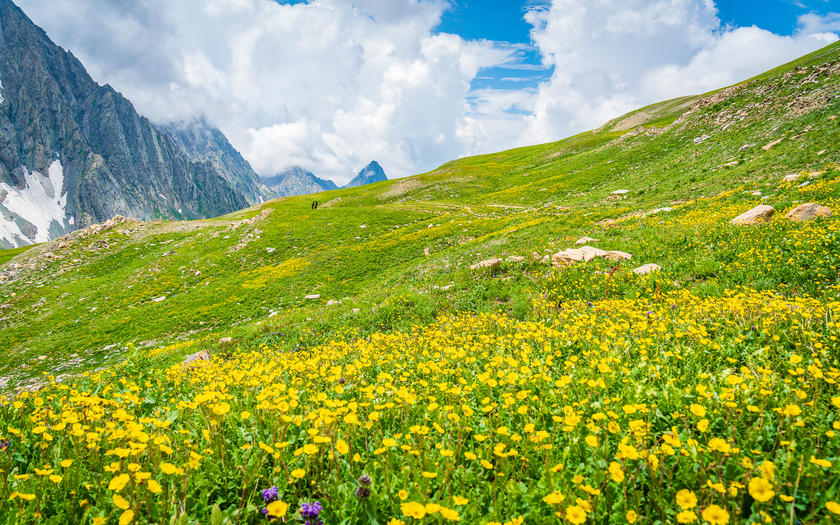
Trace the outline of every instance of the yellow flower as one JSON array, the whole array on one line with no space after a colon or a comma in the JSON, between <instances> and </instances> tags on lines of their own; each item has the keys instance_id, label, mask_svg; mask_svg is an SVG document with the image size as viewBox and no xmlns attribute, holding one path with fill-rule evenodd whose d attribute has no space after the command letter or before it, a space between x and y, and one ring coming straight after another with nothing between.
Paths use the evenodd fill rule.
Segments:
<instances>
[{"instance_id":1,"label":"yellow flower","mask_svg":"<svg viewBox=\"0 0 840 525\"><path fill-rule=\"evenodd\" d=\"M410 502L401 504L401 512L406 516L411 517L417 519L422 519L426 514L425 507L423 504L416 502Z\"/></svg>"},{"instance_id":2,"label":"yellow flower","mask_svg":"<svg viewBox=\"0 0 840 525\"><path fill-rule=\"evenodd\" d=\"M49 478L52 482L57 484L61 482L63 478L61 477L63 476L54 475L50 475Z\"/></svg>"},{"instance_id":3,"label":"yellow flower","mask_svg":"<svg viewBox=\"0 0 840 525\"><path fill-rule=\"evenodd\" d=\"M585 441L589 446L594 448L598 446L598 440L596 436L592 435L588 435L585 439Z\"/></svg>"},{"instance_id":4,"label":"yellow flower","mask_svg":"<svg viewBox=\"0 0 840 525\"><path fill-rule=\"evenodd\" d=\"M772 484L762 478L758 477L756 478L752 478L749 483L749 493L754 499L760 502L766 502L773 498L775 494Z\"/></svg>"},{"instance_id":5,"label":"yellow flower","mask_svg":"<svg viewBox=\"0 0 840 525\"><path fill-rule=\"evenodd\" d=\"M624 482L625 476L620 464L617 462L611 462L609 468L609 472L611 476L613 481L619 483Z\"/></svg>"},{"instance_id":6,"label":"yellow flower","mask_svg":"<svg viewBox=\"0 0 840 525\"><path fill-rule=\"evenodd\" d=\"M121 515L119 519L119 525L128 525L133 519L135 514L133 510L129 509L124 511Z\"/></svg>"},{"instance_id":7,"label":"yellow flower","mask_svg":"<svg viewBox=\"0 0 840 525\"><path fill-rule=\"evenodd\" d=\"M156 494L162 492L162 488L159 483L155 480L153 479L149 479L147 483L147 484L149 491Z\"/></svg>"},{"instance_id":8,"label":"yellow flower","mask_svg":"<svg viewBox=\"0 0 840 525\"><path fill-rule=\"evenodd\" d=\"M217 404L213 405L212 410L217 415L224 415L229 412L230 408L229 404L225 402L222 402Z\"/></svg>"},{"instance_id":9,"label":"yellow flower","mask_svg":"<svg viewBox=\"0 0 840 525\"><path fill-rule=\"evenodd\" d=\"M628 523L633 524L637 519L637 514L635 511L631 510L627 512L626 517Z\"/></svg>"},{"instance_id":10,"label":"yellow flower","mask_svg":"<svg viewBox=\"0 0 840 525\"><path fill-rule=\"evenodd\" d=\"M318 452L318 448L316 445L312 444L307 444L303 446L303 450L305 454L309 455L313 455L317 453Z\"/></svg>"},{"instance_id":11,"label":"yellow flower","mask_svg":"<svg viewBox=\"0 0 840 525\"><path fill-rule=\"evenodd\" d=\"M440 514L446 519L452 521L460 521L460 517L458 512L454 510L444 507L440 507Z\"/></svg>"},{"instance_id":12,"label":"yellow flower","mask_svg":"<svg viewBox=\"0 0 840 525\"><path fill-rule=\"evenodd\" d=\"M437 513L442 508L439 504L433 503L427 503L424 509L427 514L430 515Z\"/></svg>"},{"instance_id":13,"label":"yellow flower","mask_svg":"<svg viewBox=\"0 0 840 525\"><path fill-rule=\"evenodd\" d=\"M482 459L481 461L481 465L485 468L488 469L492 469L494 468L492 464L486 460Z\"/></svg>"},{"instance_id":14,"label":"yellow flower","mask_svg":"<svg viewBox=\"0 0 840 525\"><path fill-rule=\"evenodd\" d=\"M406 525L405 522L402 521L397 518L392 518L388 523L387 521L387 525Z\"/></svg>"},{"instance_id":15,"label":"yellow flower","mask_svg":"<svg viewBox=\"0 0 840 525\"><path fill-rule=\"evenodd\" d=\"M73 460L71 459L66 459L68 460L64 460L60 463L63 468L67 468L71 466L73 462Z\"/></svg>"},{"instance_id":16,"label":"yellow flower","mask_svg":"<svg viewBox=\"0 0 840 525\"><path fill-rule=\"evenodd\" d=\"M300 479L304 477L306 473L304 469L295 469L290 473L292 477L299 479Z\"/></svg>"},{"instance_id":17,"label":"yellow flower","mask_svg":"<svg viewBox=\"0 0 840 525\"><path fill-rule=\"evenodd\" d=\"M684 489L678 492L676 496L676 502L682 509L687 510L696 507L697 503L697 499L695 494L691 491Z\"/></svg>"},{"instance_id":18,"label":"yellow flower","mask_svg":"<svg viewBox=\"0 0 840 525\"><path fill-rule=\"evenodd\" d=\"M240 415L240 418L243 420L249 419L251 415L251 413L247 411L242 411Z\"/></svg>"},{"instance_id":19,"label":"yellow flower","mask_svg":"<svg viewBox=\"0 0 840 525\"><path fill-rule=\"evenodd\" d=\"M764 461L759 467L762 477L767 480L773 480L775 476L775 464L769 461Z\"/></svg>"},{"instance_id":20,"label":"yellow flower","mask_svg":"<svg viewBox=\"0 0 840 525\"><path fill-rule=\"evenodd\" d=\"M586 521L587 515L583 508L579 506L575 505L576 506L571 506L566 509L566 519L572 523L576 525L582 524Z\"/></svg>"},{"instance_id":21,"label":"yellow flower","mask_svg":"<svg viewBox=\"0 0 840 525\"><path fill-rule=\"evenodd\" d=\"M678 522L683 524L695 522L698 516L693 512L689 510L685 510L679 513L678 513L676 517Z\"/></svg>"},{"instance_id":22,"label":"yellow flower","mask_svg":"<svg viewBox=\"0 0 840 525\"><path fill-rule=\"evenodd\" d=\"M699 431L704 433L708 429L709 423L708 419L703 419L697 423L697 428Z\"/></svg>"},{"instance_id":23,"label":"yellow flower","mask_svg":"<svg viewBox=\"0 0 840 525\"><path fill-rule=\"evenodd\" d=\"M102 516L96 516L98 517L94 517L92 521L92 525L102 525L106 523L106 518Z\"/></svg>"},{"instance_id":24,"label":"yellow flower","mask_svg":"<svg viewBox=\"0 0 840 525\"><path fill-rule=\"evenodd\" d=\"M287 512L288 508L288 504L284 502L277 500L279 501L274 501L268 504L266 508L269 517L279 518L285 516Z\"/></svg>"},{"instance_id":25,"label":"yellow flower","mask_svg":"<svg viewBox=\"0 0 840 525\"><path fill-rule=\"evenodd\" d=\"M708 443L709 447L714 450L724 453L730 452L731 448L729 444L724 440L720 438L711 438Z\"/></svg>"},{"instance_id":26,"label":"yellow flower","mask_svg":"<svg viewBox=\"0 0 840 525\"><path fill-rule=\"evenodd\" d=\"M817 465L824 468L830 468L832 465L832 463L826 460L822 459L818 459L816 458L812 455L809 461L813 464Z\"/></svg>"},{"instance_id":27,"label":"yellow flower","mask_svg":"<svg viewBox=\"0 0 840 525\"><path fill-rule=\"evenodd\" d=\"M161 471L168 475L175 474L182 474L183 470L170 463L165 463L160 464Z\"/></svg>"},{"instance_id":28,"label":"yellow flower","mask_svg":"<svg viewBox=\"0 0 840 525\"><path fill-rule=\"evenodd\" d=\"M122 490L128 482L130 480L130 476L127 474L123 474L118 476L117 476L111 480L109 484L108 489L118 492Z\"/></svg>"},{"instance_id":29,"label":"yellow flower","mask_svg":"<svg viewBox=\"0 0 840 525\"><path fill-rule=\"evenodd\" d=\"M401 500L405 500L408 496L408 494L406 490L400 490L398 494L398 495Z\"/></svg>"},{"instance_id":30,"label":"yellow flower","mask_svg":"<svg viewBox=\"0 0 840 525\"><path fill-rule=\"evenodd\" d=\"M48 476L54 472L53 469L40 469L36 468L34 469L36 474L42 476Z\"/></svg>"},{"instance_id":31,"label":"yellow flower","mask_svg":"<svg viewBox=\"0 0 840 525\"><path fill-rule=\"evenodd\" d=\"M455 505L464 505L468 504L469 500L465 498L458 496L453 496L453 501Z\"/></svg>"},{"instance_id":32,"label":"yellow flower","mask_svg":"<svg viewBox=\"0 0 840 525\"><path fill-rule=\"evenodd\" d=\"M269 454L273 454L274 453L274 449L270 446L262 442L258 443L260 449L264 451Z\"/></svg>"},{"instance_id":33,"label":"yellow flower","mask_svg":"<svg viewBox=\"0 0 840 525\"><path fill-rule=\"evenodd\" d=\"M713 504L703 510L702 515L703 519L713 525L726 525L729 521L730 517L728 512L724 509L717 505Z\"/></svg>"},{"instance_id":34,"label":"yellow flower","mask_svg":"<svg viewBox=\"0 0 840 525\"><path fill-rule=\"evenodd\" d=\"M795 498L785 495L781 494L779 496L784 502L788 503L794 501Z\"/></svg>"},{"instance_id":35,"label":"yellow flower","mask_svg":"<svg viewBox=\"0 0 840 525\"><path fill-rule=\"evenodd\" d=\"M565 500L565 496L559 492L552 492L543 498L543 501L549 505L558 504Z\"/></svg>"},{"instance_id":36,"label":"yellow flower","mask_svg":"<svg viewBox=\"0 0 840 525\"><path fill-rule=\"evenodd\" d=\"M336 449L339 454L347 454L349 451L349 446L344 440L340 439L336 441Z\"/></svg>"},{"instance_id":37,"label":"yellow flower","mask_svg":"<svg viewBox=\"0 0 840 525\"><path fill-rule=\"evenodd\" d=\"M690 407L690 411L695 415L702 418L706 415L706 411L704 407L702 405L696 404L691 404Z\"/></svg>"},{"instance_id":38,"label":"yellow flower","mask_svg":"<svg viewBox=\"0 0 840 525\"><path fill-rule=\"evenodd\" d=\"M29 474L21 474L17 475L13 475L14 479L22 480L24 481L28 480L31 475Z\"/></svg>"},{"instance_id":39,"label":"yellow flower","mask_svg":"<svg viewBox=\"0 0 840 525\"><path fill-rule=\"evenodd\" d=\"M826 509L835 514L836 514L840 515L840 504L837 503L833 501L827 501L825 507L826 505Z\"/></svg>"},{"instance_id":40,"label":"yellow flower","mask_svg":"<svg viewBox=\"0 0 840 525\"><path fill-rule=\"evenodd\" d=\"M433 473L424 471L422 474L423 477L428 478L433 478L437 477L437 473Z\"/></svg>"},{"instance_id":41,"label":"yellow flower","mask_svg":"<svg viewBox=\"0 0 840 525\"><path fill-rule=\"evenodd\" d=\"M120 509L125 510L130 507L130 503L124 498L118 494L113 495L113 501L114 505Z\"/></svg>"}]
</instances>

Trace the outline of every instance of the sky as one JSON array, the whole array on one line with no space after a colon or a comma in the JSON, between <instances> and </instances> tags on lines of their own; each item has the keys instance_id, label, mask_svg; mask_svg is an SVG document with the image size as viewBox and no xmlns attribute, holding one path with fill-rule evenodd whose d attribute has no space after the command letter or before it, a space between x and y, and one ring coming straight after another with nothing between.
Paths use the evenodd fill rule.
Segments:
<instances>
[{"instance_id":1,"label":"sky","mask_svg":"<svg viewBox=\"0 0 840 525\"><path fill-rule=\"evenodd\" d=\"M71 51L99 84L107 83L131 100L140 113L157 123L189 121L203 115L222 130L260 176L267 177L297 165L342 185L373 159L379 161L390 179L425 172L455 158L558 140L597 127L611 119L648 104L680 96L703 93L744 80L836 41L840 32L840 0L183 0L14 0L59 45Z\"/></svg>"}]
</instances>

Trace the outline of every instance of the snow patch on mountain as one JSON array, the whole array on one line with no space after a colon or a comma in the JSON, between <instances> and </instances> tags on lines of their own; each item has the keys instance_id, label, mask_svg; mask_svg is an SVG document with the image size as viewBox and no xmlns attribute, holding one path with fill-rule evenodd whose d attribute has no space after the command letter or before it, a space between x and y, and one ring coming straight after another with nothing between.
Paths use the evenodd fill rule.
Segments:
<instances>
[{"instance_id":1,"label":"snow patch on mountain","mask_svg":"<svg viewBox=\"0 0 840 525\"><path fill-rule=\"evenodd\" d=\"M0 104L2 104L4 100L3 94L2 96L3 90L2 81L0 81Z\"/></svg>"},{"instance_id":2,"label":"snow patch on mountain","mask_svg":"<svg viewBox=\"0 0 840 525\"><path fill-rule=\"evenodd\" d=\"M51 233L64 232L68 227L73 225L73 218L66 217L67 192L63 192L64 174L60 161L56 160L48 168L47 173L30 172L23 166L25 182L23 190L0 182L0 213L0 240L6 241L14 246L45 242L51 239Z\"/></svg>"}]
</instances>

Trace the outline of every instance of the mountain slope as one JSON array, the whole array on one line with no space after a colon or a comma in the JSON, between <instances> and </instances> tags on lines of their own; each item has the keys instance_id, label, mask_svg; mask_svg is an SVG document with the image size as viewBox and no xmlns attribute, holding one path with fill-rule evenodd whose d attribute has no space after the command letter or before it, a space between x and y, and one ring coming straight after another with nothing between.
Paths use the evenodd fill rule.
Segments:
<instances>
[{"instance_id":1,"label":"mountain slope","mask_svg":"<svg viewBox=\"0 0 840 525\"><path fill-rule=\"evenodd\" d=\"M180 149L183 154L193 161L200 162L210 162L219 174L235 189L244 195L251 205L273 198L272 192L263 185L259 177L253 170L250 165L230 143L222 132L203 117L189 121L179 122L156 126L161 130L166 132Z\"/></svg>"},{"instance_id":2,"label":"mountain slope","mask_svg":"<svg viewBox=\"0 0 840 525\"><path fill-rule=\"evenodd\" d=\"M119 215L141 218L198 218L215 216L247 206L247 200L224 180L209 162L192 162L182 154L168 135L158 130L146 119L137 114L130 102L110 87L97 85L74 56L58 47L9 0L0 0L0 78L3 100L0 104L0 207L0 246L11 246L47 240L67 231Z\"/></svg>"},{"instance_id":3,"label":"mountain slope","mask_svg":"<svg viewBox=\"0 0 840 525\"><path fill-rule=\"evenodd\" d=\"M388 180L381 166L375 161L371 161L368 165L359 172L357 176L353 178L350 182L346 184L343 188L347 188L360 186Z\"/></svg>"},{"instance_id":4,"label":"mountain slope","mask_svg":"<svg viewBox=\"0 0 840 525\"><path fill-rule=\"evenodd\" d=\"M273 192L278 196L283 197L304 195L337 189L339 188L332 181L321 179L300 167L295 166L283 172L274 176L263 179L263 183Z\"/></svg>"}]
</instances>

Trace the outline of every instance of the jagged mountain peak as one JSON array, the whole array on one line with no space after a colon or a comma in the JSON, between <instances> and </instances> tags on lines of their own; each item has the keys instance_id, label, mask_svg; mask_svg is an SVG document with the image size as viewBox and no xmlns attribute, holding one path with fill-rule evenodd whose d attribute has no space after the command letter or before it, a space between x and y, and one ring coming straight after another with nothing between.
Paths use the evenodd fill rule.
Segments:
<instances>
[{"instance_id":1,"label":"jagged mountain peak","mask_svg":"<svg viewBox=\"0 0 840 525\"><path fill-rule=\"evenodd\" d=\"M373 160L359 172L357 176L352 179L349 183L344 186L346 188L359 186L388 180L384 171L377 161Z\"/></svg>"}]
</instances>

